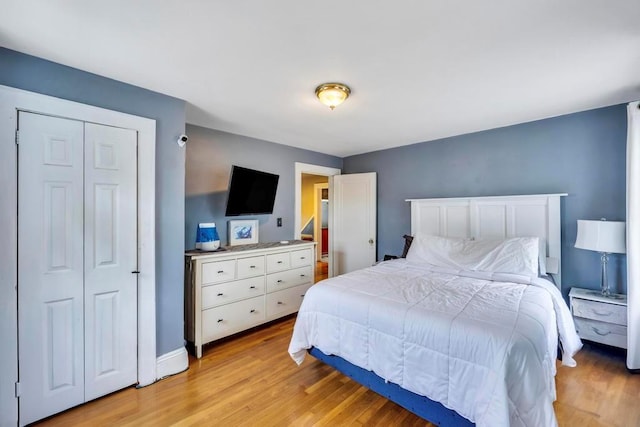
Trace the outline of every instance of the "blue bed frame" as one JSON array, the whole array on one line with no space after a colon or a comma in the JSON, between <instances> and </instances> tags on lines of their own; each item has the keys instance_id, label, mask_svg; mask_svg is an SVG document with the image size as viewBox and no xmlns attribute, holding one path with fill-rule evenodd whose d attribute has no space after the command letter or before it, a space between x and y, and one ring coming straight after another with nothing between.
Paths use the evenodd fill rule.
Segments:
<instances>
[{"instance_id":1,"label":"blue bed frame","mask_svg":"<svg viewBox=\"0 0 640 427\"><path fill-rule=\"evenodd\" d=\"M426 420L439 426L460 427L476 426L472 422L452 410L447 408L440 403L402 388L396 384L388 382L374 373L352 364L337 356L326 354L314 347L308 351L311 355L344 374L366 387L396 403L409 411Z\"/></svg>"}]
</instances>

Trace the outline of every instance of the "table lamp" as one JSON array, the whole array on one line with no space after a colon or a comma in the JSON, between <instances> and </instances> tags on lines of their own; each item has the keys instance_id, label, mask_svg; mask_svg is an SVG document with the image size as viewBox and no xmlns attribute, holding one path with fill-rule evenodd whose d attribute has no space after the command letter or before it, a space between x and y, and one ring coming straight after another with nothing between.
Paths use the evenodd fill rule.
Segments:
<instances>
[{"instance_id":1,"label":"table lamp","mask_svg":"<svg viewBox=\"0 0 640 427\"><path fill-rule=\"evenodd\" d=\"M603 296L610 296L611 294L609 287L607 270L608 254L613 253L626 253L625 222L617 221L607 221L604 218L600 220L577 220L578 230L575 245L576 248L589 250L601 253L601 291Z\"/></svg>"}]
</instances>

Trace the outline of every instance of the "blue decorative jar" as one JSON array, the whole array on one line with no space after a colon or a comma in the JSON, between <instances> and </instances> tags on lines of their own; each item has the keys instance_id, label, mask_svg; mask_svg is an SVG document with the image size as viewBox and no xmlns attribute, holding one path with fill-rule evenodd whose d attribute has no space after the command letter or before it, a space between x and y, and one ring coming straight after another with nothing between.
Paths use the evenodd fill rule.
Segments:
<instances>
[{"instance_id":1,"label":"blue decorative jar","mask_svg":"<svg viewBox=\"0 0 640 427\"><path fill-rule=\"evenodd\" d=\"M217 231L215 223L199 223L197 229L196 244L196 248L205 251L212 251L216 250L220 248L220 240L219 235Z\"/></svg>"}]
</instances>

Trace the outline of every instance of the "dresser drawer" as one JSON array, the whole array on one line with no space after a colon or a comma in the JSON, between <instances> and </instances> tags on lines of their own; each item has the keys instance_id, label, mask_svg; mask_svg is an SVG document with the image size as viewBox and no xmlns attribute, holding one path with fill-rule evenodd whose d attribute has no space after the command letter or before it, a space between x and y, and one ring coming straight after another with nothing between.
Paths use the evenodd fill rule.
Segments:
<instances>
[{"instance_id":1,"label":"dresser drawer","mask_svg":"<svg viewBox=\"0 0 640 427\"><path fill-rule=\"evenodd\" d=\"M598 301L585 300L578 298L574 298L572 304L573 316L578 317L602 321L619 325L627 325L627 311L626 306L614 304L610 304Z\"/></svg>"},{"instance_id":2,"label":"dresser drawer","mask_svg":"<svg viewBox=\"0 0 640 427\"><path fill-rule=\"evenodd\" d=\"M265 296L257 297L209 309L202 312L202 335L203 343L224 337L264 322L266 317L265 314Z\"/></svg>"},{"instance_id":3,"label":"dresser drawer","mask_svg":"<svg viewBox=\"0 0 640 427\"><path fill-rule=\"evenodd\" d=\"M264 276L260 276L221 284L206 286L202 288L202 309L207 309L213 307L230 303L238 300L255 297L264 294L265 284L265 280Z\"/></svg>"},{"instance_id":4,"label":"dresser drawer","mask_svg":"<svg viewBox=\"0 0 640 427\"><path fill-rule=\"evenodd\" d=\"M291 267L296 268L294 267L299 267L311 265L313 257L312 256L312 250L310 249L306 249L294 251L291 252Z\"/></svg>"},{"instance_id":5,"label":"dresser drawer","mask_svg":"<svg viewBox=\"0 0 640 427\"><path fill-rule=\"evenodd\" d=\"M245 258L239 258L237 261L237 276L239 279L256 276L263 275L265 271L265 258L262 254L262 256L258 256Z\"/></svg>"},{"instance_id":6,"label":"dresser drawer","mask_svg":"<svg viewBox=\"0 0 640 427\"><path fill-rule=\"evenodd\" d=\"M579 336L584 339L605 344L627 349L627 327L618 325L612 323L608 323L577 317L574 321Z\"/></svg>"},{"instance_id":7,"label":"dresser drawer","mask_svg":"<svg viewBox=\"0 0 640 427\"><path fill-rule=\"evenodd\" d=\"M287 288L309 283L309 284L313 284L313 270L311 266L305 267L279 272L267 275L267 292L272 292Z\"/></svg>"},{"instance_id":8,"label":"dresser drawer","mask_svg":"<svg viewBox=\"0 0 640 427\"><path fill-rule=\"evenodd\" d=\"M282 252L284 253L269 254L266 256L267 272L268 273L280 271L288 269L291 267L290 258L290 252Z\"/></svg>"},{"instance_id":9,"label":"dresser drawer","mask_svg":"<svg viewBox=\"0 0 640 427\"><path fill-rule=\"evenodd\" d=\"M202 265L202 285L233 280L236 278L235 273L236 262L233 258L232 260L217 261L204 263Z\"/></svg>"},{"instance_id":10,"label":"dresser drawer","mask_svg":"<svg viewBox=\"0 0 640 427\"><path fill-rule=\"evenodd\" d=\"M299 310L301 304L305 293L313 284L306 284L267 294L266 304L267 316L269 318L278 317L293 313Z\"/></svg>"}]
</instances>

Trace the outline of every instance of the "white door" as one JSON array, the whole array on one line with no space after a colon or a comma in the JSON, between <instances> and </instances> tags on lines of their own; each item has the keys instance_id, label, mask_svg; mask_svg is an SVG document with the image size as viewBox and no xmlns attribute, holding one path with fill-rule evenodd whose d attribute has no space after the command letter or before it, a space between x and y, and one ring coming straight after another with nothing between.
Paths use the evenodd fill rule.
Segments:
<instances>
[{"instance_id":1,"label":"white door","mask_svg":"<svg viewBox=\"0 0 640 427\"><path fill-rule=\"evenodd\" d=\"M85 291L84 295L85 321L85 400L91 400L137 382L137 278L135 273L137 266L136 132L132 130L85 123L85 135L84 232L85 236L84 263Z\"/></svg>"},{"instance_id":2,"label":"white door","mask_svg":"<svg viewBox=\"0 0 640 427\"><path fill-rule=\"evenodd\" d=\"M26 424L84 402L84 324L83 207L83 123L28 113L19 113L20 140L18 155L18 327L20 400L20 423Z\"/></svg>"},{"instance_id":3,"label":"white door","mask_svg":"<svg viewBox=\"0 0 640 427\"><path fill-rule=\"evenodd\" d=\"M137 311L135 270L137 265L136 246L136 132L41 115L19 112L20 142L18 148L18 314L20 405L20 424L26 424L136 382Z\"/></svg>"},{"instance_id":4,"label":"white door","mask_svg":"<svg viewBox=\"0 0 640 427\"><path fill-rule=\"evenodd\" d=\"M376 229L376 210L377 206L376 187L376 173L370 173L337 175L330 178L330 208L331 214L329 231L330 235L329 240L332 271L330 275L336 276L373 265L376 261L376 242L377 238Z\"/></svg>"}]
</instances>

